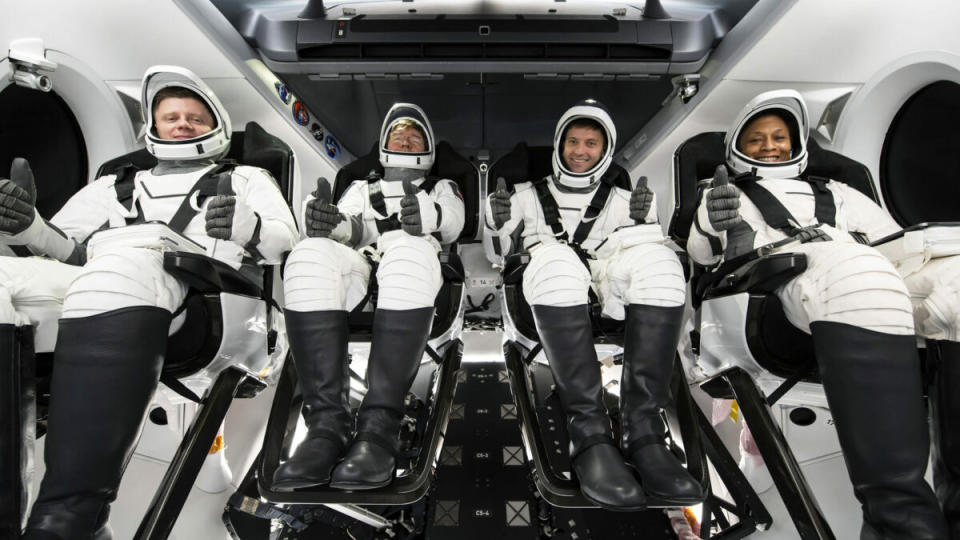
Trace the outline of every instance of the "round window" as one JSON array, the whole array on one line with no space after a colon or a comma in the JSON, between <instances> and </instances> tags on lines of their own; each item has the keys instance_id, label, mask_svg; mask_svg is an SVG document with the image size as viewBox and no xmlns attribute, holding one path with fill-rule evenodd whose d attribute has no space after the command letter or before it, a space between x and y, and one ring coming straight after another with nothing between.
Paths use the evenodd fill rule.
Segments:
<instances>
[{"instance_id":1,"label":"round window","mask_svg":"<svg viewBox=\"0 0 960 540\"><path fill-rule=\"evenodd\" d=\"M11 85L0 91L0 148L0 178L8 177L11 164L15 157L22 157L28 160L34 173L38 192L37 208L41 216L49 219L62 207L64 203L86 183L88 163L83 136L76 119L67 104L54 92L46 93Z\"/></svg>"},{"instance_id":2,"label":"round window","mask_svg":"<svg viewBox=\"0 0 960 540\"><path fill-rule=\"evenodd\" d=\"M880 160L880 183L889 211L900 224L905 226L930 221L960 221L960 151L960 84L950 81L938 81L919 90L904 103L890 125L885 138Z\"/></svg>"}]
</instances>

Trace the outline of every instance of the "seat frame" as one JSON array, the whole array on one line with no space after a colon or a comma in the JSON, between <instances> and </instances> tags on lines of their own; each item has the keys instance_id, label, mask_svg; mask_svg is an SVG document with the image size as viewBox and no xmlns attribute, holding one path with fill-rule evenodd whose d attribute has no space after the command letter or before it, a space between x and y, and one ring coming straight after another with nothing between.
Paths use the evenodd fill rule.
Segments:
<instances>
[{"instance_id":1,"label":"seat frame","mask_svg":"<svg viewBox=\"0 0 960 540\"><path fill-rule=\"evenodd\" d=\"M530 259L528 254L520 253L505 257L501 298L505 307L503 318L505 340L503 348L511 388L517 408L525 445L538 490L548 503L561 507L596 507L580 493L577 482L558 473L551 463L551 453L543 437L536 404L546 396L537 393L540 388L549 388L549 383L537 384L537 379L549 377L547 366L535 361L541 347L529 307L524 300L522 289L522 273ZM689 472L705 489L704 514L705 526L715 520L721 528L714 538L740 538L770 526L772 518L731 457L707 420L692 401L681 362L677 359L671 388L675 405L666 411L670 424L678 426ZM491 182L502 176L510 184L527 180L546 170L543 163L535 163L548 153L545 147L528 148L522 143L503 159L507 165L503 171L496 162L487 174ZM593 309L594 343L623 346L623 322L601 319L597 309ZM719 498L711 488L707 464L710 460L734 501ZM671 501L648 498L648 507L676 507ZM723 512L735 514L740 521L730 524ZM616 173L629 181L626 171Z\"/></svg>"},{"instance_id":2,"label":"seat frame","mask_svg":"<svg viewBox=\"0 0 960 540\"><path fill-rule=\"evenodd\" d=\"M820 508L784 435L773 415L771 406L801 381L808 388L819 383L810 337L788 323L779 300L773 293L778 287L806 270L806 256L795 253L770 253L762 248L711 269L695 267L691 278L696 325L691 337L694 353L705 377L697 383L714 398L736 399L774 483L801 538L806 539L831 539L835 537ZM669 233L680 246L686 246L686 236L697 208L703 178L711 178L717 165L724 162L723 132L705 132L690 138L676 150L674 162L677 202ZM858 162L823 149L812 138L809 143L809 164L804 174L845 181L874 200L878 199L869 170ZM717 324L703 325L705 321L743 320L743 327L719 330ZM777 387L766 396L757 385L758 380ZM780 339L771 339L776 332Z\"/></svg>"},{"instance_id":3,"label":"seat frame","mask_svg":"<svg viewBox=\"0 0 960 540\"><path fill-rule=\"evenodd\" d=\"M288 457L300 414L302 400L297 389L297 373L289 356L272 405L261 457L257 464L257 485L261 496L269 502L279 504L323 504L339 512L356 517L355 505L409 505L422 498L430 488L433 470L438 459L451 410L463 353L463 344L460 338L465 312L465 273L455 243L439 253L443 284L435 302L436 316L425 352L436 366L424 402L427 407L428 417L421 439L411 451L417 452L411 469L386 486L371 490L349 491L320 486L292 491L281 491L273 488L272 479L282 457ZM465 204L467 218L460 238L468 240L475 234L476 222L476 209L471 207L470 196L479 187L476 167L457 154L444 140L437 144L438 157L430 174L455 180L466 197ZM366 177L371 171L382 174L383 170L379 162L379 150L376 144L371 151L339 170L332 191L335 199L339 199L350 183ZM372 337L373 305L361 305L349 315L350 342L369 342Z\"/></svg>"},{"instance_id":4,"label":"seat frame","mask_svg":"<svg viewBox=\"0 0 960 540\"><path fill-rule=\"evenodd\" d=\"M233 399L254 397L268 385L248 368L229 366L205 375L214 379L202 396L196 396L198 408L160 483L135 535L134 539L164 539L169 536ZM266 352L271 355L278 344L274 321L270 314L273 304L273 267L264 268L263 284L254 283L245 275L218 260L190 253L168 252L164 254L164 269L190 285L188 299L199 296L201 300L191 300L207 309L208 318L202 341L195 349L196 353L183 358L170 358L163 367L163 377L174 380L192 376L204 370L224 349L232 349L225 339L223 310L220 306L222 296L258 298L265 304L268 330ZM226 159L243 156L248 150L261 152L254 161L239 159L243 164L264 166L280 184L282 193L289 204L293 186L294 154L286 144L266 132L252 121L243 132L233 132L233 145ZM12 396L20 396L24 405L20 415L22 443L31 443L37 421L36 408L36 359L34 354L20 354L9 367L20 378L12 379ZM119 166L128 164L140 169L152 168L157 159L142 149L106 162L98 171L97 177L112 173ZM19 502L6 508L0 516L0 528L14 522L18 531L25 510ZM20 483L0 486L0 497L21 500L26 488ZM32 453L32 449L21 443L20 452ZM30 345L33 340L21 335L21 343ZM22 478L22 467L18 474Z\"/></svg>"}]
</instances>

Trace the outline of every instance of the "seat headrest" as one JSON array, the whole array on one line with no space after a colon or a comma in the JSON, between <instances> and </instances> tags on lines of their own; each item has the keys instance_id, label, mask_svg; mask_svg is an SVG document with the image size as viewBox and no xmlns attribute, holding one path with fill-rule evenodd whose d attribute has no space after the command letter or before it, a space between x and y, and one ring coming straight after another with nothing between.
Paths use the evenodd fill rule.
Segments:
<instances>
[{"instance_id":1,"label":"seat headrest","mask_svg":"<svg viewBox=\"0 0 960 540\"><path fill-rule=\"evenodd\" d=\"M240 164L262 168L268 171L279 183L285 195L287 195L288 179L292 178L293 152L291 148L280 139L270 134L255 122L249 122L243 134L235 132L231 150L227 157L235 160ZM241 151L235 159L232 155L237 150Z\"/></svg>"},{"instance_id":2,"label":"seat headrest","mask_svg":"<svg viewBox=\"0 0 960 540\"><path fill-rule=\"evenodd\" d=\"M548 146L529 146L524 142L520 142L511 151L497 159L490 169L488 175L488 192L495 190L498 179L504 178L508 186L541 178L553 174L552 165L552 158L553 148ZM614 185L629 190L633 188L627 171L617 163L612 163L603 178L613 178Z\"/></svg>"},{"instance_id":3,"label":"seat headrest","mask_svg":"<svg viewBox=\"0 0 960 540\"><path fill-rule=\"evenodd\" d=\"M676 206L669 228L669 234L680 246L685 246L688 234L699 199L700 190L699 181L712 178L717 166L724 163L725 146L723 141L725 132L704 132L692 137L680 145L675 154L675 171ZM809 162L804 175L831 179L848 184L866 195L875 201L879 201L869 169L861 163L837 153L822 148L815 139L809 138L808 143Z\"/></svg>"},{"instance_id":4,"label":"seat headrest","mask_svg":"<svg viewBox=\"0 0 960 540\"><path fill-rule=\"evenodd\" d=\"M467 159L461 155L446 141L439 141L436 146L436 152L433 166L427 175L452 180L457 184L464 199L466 215L464 227L459 239L473 239L477 232L479 208L479 174L475 166ZM384 171L379 159L379 144L375 143L369 152L341 168L337 173L333 187L333 199L337 201L352 182L369 177L371 172L381 176Z\"/></svg>"}]
</instances>

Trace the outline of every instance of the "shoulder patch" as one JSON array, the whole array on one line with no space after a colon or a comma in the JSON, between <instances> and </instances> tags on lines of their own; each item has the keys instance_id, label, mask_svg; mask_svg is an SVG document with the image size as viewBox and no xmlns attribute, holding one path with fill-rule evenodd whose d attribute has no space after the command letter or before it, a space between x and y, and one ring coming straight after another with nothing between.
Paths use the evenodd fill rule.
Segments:
<instances>
[{"instance_id":1,"label":"shoulder patch","mask_svg":"<svg viewBox=\"0 0 960 540\"><path fill-rule=\"evenodd\" d=\"M439 186L441 182L449 185L454 194L458 196L462 200L464 200L464 197L459 188L459 185L455 181L448 179L444 179L436 184ZM435 185L434 192L436 189Z\"/></svg>"}]
</instances>

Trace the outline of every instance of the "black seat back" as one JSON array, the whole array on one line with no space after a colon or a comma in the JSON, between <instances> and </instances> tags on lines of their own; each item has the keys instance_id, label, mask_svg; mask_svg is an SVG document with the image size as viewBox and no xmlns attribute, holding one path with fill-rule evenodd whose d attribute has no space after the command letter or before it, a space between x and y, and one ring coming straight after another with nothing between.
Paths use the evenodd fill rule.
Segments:
<instances>
[{"instance_id":1,"label":"black seat back","mask_svg":"<svg viewBox=\"0 0 960 540\"><path fill-rule=\"evenodd\" d=\"M185 320L183 325L168 341L168 348L164 366L164 376L176 378L188 376L204 368L213 358L219 348L223 334L221 309L218 294L202 294L193 290L185 301ZM280 139L268 133L255 122L249 122L244 131L232 132L230 149L224 159L235 161L239 164L262 168L268 171L275 180L288 205L292 203L292 190L295 161L293 150ZM144 148L105 162L98 170L97 177L114 174L129 166L139 170L153 168L158 160ZM273 268L269 267L264 270L263 290L266 302L271 302L274 276Z\"/></svg>"},{"instance_id":2,"label":"black seat back","mask_svg":"<svg viewBox=\"0 0 960 540\"><path fill-rule=\"evenodd\" d=\"M725 162L724 132L704 132L689 139L680 145L674 156L674 170L676 205L668 233L679 245L685 247L688 234L699 200L701 190L700 181L712 178L716 167ZM808 165L804 175L832 179L850 185L879 203L879 198L876 192L871 174L866 166L845 156L823 148L811 137L808 141Z\"/></svg>"},{"instance_id":3,"label":"black seat back","mask_svg":"<svg viewBox=\"0 0 960 540\"><path fill-rule=\"evenodd\" d=\"M434 163L428 175L452 180L457 184L464 199L465 211L465 223L459 239L465 241L471 240L476 236L479 216L479 173L472 163L454 150L452 146L445 141L440 141L437 145ZM343 193L353 181L365 178L373 172L381 176L384 171L379 159L379 147L378 143L372 147L371 151L338 170L332 189L334 201L339 200Z\"/></svg>"},{"instance_id":4,"label":"black seat back","mask_svg":"<svg viewBox=\"0 0 960 540\"><path fill-rule=\"evenodd\" d=\"M790 324L783 313L782 305L776 295L752 294L748 308L746 333L749 346L755 358L762 366L778 376L791 377L798 369L811 370L803 379L818 382L818 376L812 368L813 348L809 335ZM688 139L676 150L674 162L676 201L675 211L669 229L669 234L680 246L685 246L690 227L700 199L700 194L705 185L700 181L711 179L717 166L725 163L724 132L705 132ZM879 201L870 172L863 164L834 152L825 150L813 139L808 140L809 160L805 175L832 179L852 186L874 200ZM695 277L703 272L694 272Z\"/></svg>"}]
</instances>

